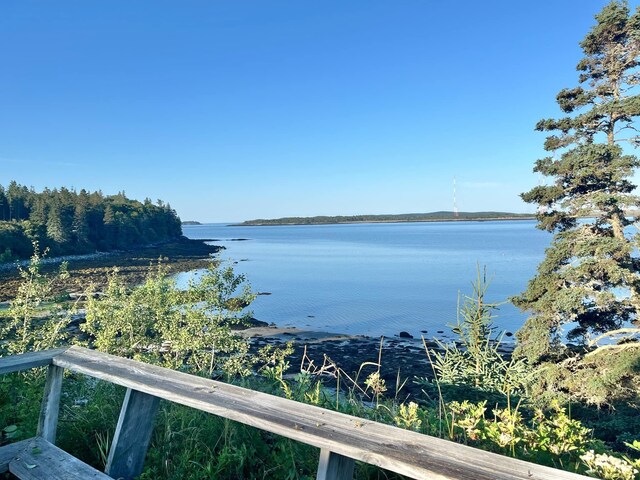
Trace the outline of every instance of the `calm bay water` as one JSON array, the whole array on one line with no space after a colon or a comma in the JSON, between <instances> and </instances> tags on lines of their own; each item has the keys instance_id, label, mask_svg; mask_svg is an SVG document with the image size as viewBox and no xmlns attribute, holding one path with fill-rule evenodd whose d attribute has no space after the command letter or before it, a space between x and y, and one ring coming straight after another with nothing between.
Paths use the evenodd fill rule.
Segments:
<instances>
[{"instance_id":1,"label":"calm bay water","mask_svg":"<svg viewBox=\"0 0 640 480\"><path fill-rule=\"evenodd\" d=\"M280 325L343 333L392 336L404 330L418 337L425 330L427 336L446 336L449 332L447 324L455 323L458 293L471 294L471 281L476 278L477 265L486 265L490 282L488 301L501 302L523 290L542 259L552 236L536 229L534 221L403 223L296 226L233 227L219 224L182 227L186 236L195 239L216 239L212 244L225 246L219 257L232 264L236 272L245 274L254 291L272 293L259 296L252 305L255 318ZM526 319L514 306L506 304L499 309L495 323L502 329L515 332ZM185 281L189 274L182 274L178 281Z\"/></svg>"}]
</instances>

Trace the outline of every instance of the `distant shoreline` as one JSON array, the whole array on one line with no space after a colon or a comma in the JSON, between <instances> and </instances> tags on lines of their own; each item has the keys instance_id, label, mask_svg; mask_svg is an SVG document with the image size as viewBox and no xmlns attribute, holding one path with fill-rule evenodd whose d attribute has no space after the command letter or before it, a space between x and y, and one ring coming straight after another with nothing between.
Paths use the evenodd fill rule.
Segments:
<instances>
[{"instance_id":1,"label":"distant shoreline","mask_svg":"<svg viewBox=\"0 0 640 480\"><path fill-rule=\"evenodd\" d=\"M290 226L315 225L361 224L376 223L411 223L444 222L475 222L498 221L529 220L536 220L535 215L523 215L521 216L478 217L424 218L420 218L380 219L354 220L340 220L326 221L310 219L307 221L288 221L284 219L270 220L266 221L262 220L253 220L227 225L230 226Z\"/></svg>"}]
</instances>

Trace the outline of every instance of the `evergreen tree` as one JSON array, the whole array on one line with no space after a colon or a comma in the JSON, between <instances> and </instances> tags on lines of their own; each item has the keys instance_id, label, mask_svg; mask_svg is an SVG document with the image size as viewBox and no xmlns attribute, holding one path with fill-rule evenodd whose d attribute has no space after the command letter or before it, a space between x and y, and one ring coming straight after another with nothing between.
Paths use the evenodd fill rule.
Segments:
<instances>
[{"instance_id":1,"label":"evergreen tree","mask_svg":"<svg viewBox=\"0 0 640 480\"><path fill-rule=\"evenodd\" d=\"M0 187L0 219L1 221L5 221L9 220L9 208L8 201L5 194L5 190L3 186L1 184Z\"/></svg>"},{"instance_id":2,"label":"evergreen tree","mask_svg":"<svg viewBox=\"0 0 640 480\"><path fill-rule=\"evenodd\" d=\"M85 248L90 245L89 235L90 231L89 222L89 214L88 205L89 201L87 192L83 189L78 196L76 200L75 205L72 230L73 230L74 241L79 248Z\"/></svg>"},{"instance_id":3,"label":"evergreen tree","mask_svg":"<svg viewBox=\"0 0 640 480\"><path fill-rule=\"evenodd\" d=\"M24 186L20 186L17 182L11 181L6 191L6 196L9 206L9 220L20 220L28 218L29 212L27 205L27 200L29 193L28 189Z\"/></svg>"},{"instance_id":4,"label":"evergreen tree","mask_svg":"<svg viewBox=\"0 0 640 480\"><path fill-rule=\"evenodd\" d=\"M0 185L0 263L16 258L28 258L32 250L32 242L37 241L41 247L49 247L54 255L82 253L94 250L110 250L116 248L128 248L177 238L182 234L180 220L177 214L168 204L154 205L150 200L143 203L126 198L124 191L112 196L104 196L100 191L90 193L83 189L79 193L64 187L52 190L46 189L39 193L13 181L6 188Z\"/></svg>"},{"instance_id":5,"label":"evergreen tree","mask_svg":"<svg viewBox=\"0 0 640 480\"><path fill-rule=\"evenodd\" d=\"M512 300L514 304L532 314L518 334L518 353L534 361L554 352L565 332L570 339L586 342L592 334L607 334L637 321L640 307L640 259L637 249L640 236L632 236L624 229L638 219L628 217L629 213L640 205L640 198L632 194L635 187L629 180L640 163L635 156L626 154L621 147L623 140L635 145L640 144L640 137L635 135L634 121L640 113L640 95L636 95L640 81L638 69L640 55L640 9L632 14L624 1L612 1L596 17L596 24L580 44L585 55L578 65L580 87L559 91L557 102L566 117L543 120L536 125L537 131L552 132L544 146L552 155L537 161L533 170L553 179L552 184L535 187L521 196L526 202L538 204L539 228L555 233L552 243L526 291ZM562 332L562 325L570 325L570 331ZM581 216L594 219L577 221ZM627 131L632 136L622 138Z\"/></svg>"},{"instance_id":6,"label":"evergreen tree","mask_svg":"<svg viewBox=\"0 0 640 480\"><path fill-rule=\"evenodd\" d=\"M25 227L25 232L32 241L36 241L43 248L49 246L47 239L47 221L46 200L41 196L34 196L31 207L31 213Z\"/></svg>"},{"instance_id":7,"label":"evergreen tree","mask_svg":"<svg viewBox=\"0 0 640 480\"><path fill-rule=\"evenodd\" d=\"M101 248L108 250L108 249L112 249L117 248L117 228L115 220L114 211L111 205L107 204L107 205L104 211L103 223L104 227L104 235L102 241Z\"/></svg>"},{"instance_id":8,"label":"evergreen tree","mask_svg":"<svg viewBox=\"0 0 640 480\"><path fill-rule=\"evenodd\" d=\"M78 204L75 208L73 223L73 230L74 240L77 246L82 247L86 247L89 243L89 233L88 212L85 204Z\"/></svg>"},{"instance_id":9,"label":"evergreen tree","mask_svg":"<svg viewBox=\"0 0 640 480\"><path fill-rule=\"evenodd\" d=\"M66 244L70 239L70 234L71 232L65 229L62 214L62 208L57 198L50 204L47 220L47 236L54 242L59 245Z\"/></svg>"}]
</instances>

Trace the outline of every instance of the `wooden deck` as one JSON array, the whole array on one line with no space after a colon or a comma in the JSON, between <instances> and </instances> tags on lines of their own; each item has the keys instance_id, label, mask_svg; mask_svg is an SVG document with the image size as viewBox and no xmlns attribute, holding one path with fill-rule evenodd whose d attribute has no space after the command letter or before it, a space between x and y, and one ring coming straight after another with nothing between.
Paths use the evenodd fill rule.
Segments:
<instances>
[{"instance_id":1,"label":"wooden deck","mask_svg":"<svg viewBox=\"0 0 640 480\"><path fill-rule=\"evenodd\" d=\"M31 439L20 442L20 447L9 461L7 470L19 478L27 480L50 480L54 479L75 480L111 480L113 478L89 466L40 437Z\"/></svg>"},{"instance_id":2,"label":"wooden deck","mask_svg":"<svg viewBox=\"0 0 640 480\"><path fill-rule=\"evenodd\" d=\"M39 430L44 439L54 444L62 369L67 369L123 386L128 389L114 437L106 471L111 477L133 478L141 472L159 398L201 410L299 441L319 448L321 453L317 479L353 479L354 460L365 462L417 479L450 480L579 480L587 477L502 456L437 438L223 383L74 346L67 349L4 358L0 359L0 373L49 364L49 373Z\"/></svg>"}]
</instances>

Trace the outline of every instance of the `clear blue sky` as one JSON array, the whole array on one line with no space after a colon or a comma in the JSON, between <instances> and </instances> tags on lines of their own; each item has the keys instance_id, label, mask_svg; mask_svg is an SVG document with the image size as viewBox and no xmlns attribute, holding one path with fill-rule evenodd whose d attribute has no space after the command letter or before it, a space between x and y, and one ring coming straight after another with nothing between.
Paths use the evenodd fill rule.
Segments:
<instances>
[{"instance_id":1,"label":"clear blue sky","mask_svg":"<svg viewBox=\"0 0 640 480\"><path fill-rule=\"evenodd\" d=\"M390 0L386 1L257 1L3 0L0 4L0 184L13 180L37 188L66 186L115 193L123 189L130 198L160 198L171 203L183 220L228 221L286 216L425 212L452 209L452 177L457 176L459 210L535 211L517 196L540 181L531 171L534 160L542 156L543 135L532 130L538 119L559 115L554 96L560 89L577 85L575 66L581 56L578 44L594 22L593 17L607 0L483 1Z\"/></svg>"}]
</instances>

